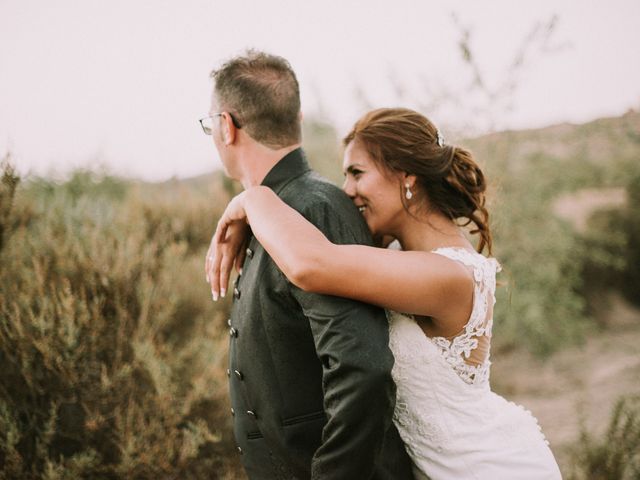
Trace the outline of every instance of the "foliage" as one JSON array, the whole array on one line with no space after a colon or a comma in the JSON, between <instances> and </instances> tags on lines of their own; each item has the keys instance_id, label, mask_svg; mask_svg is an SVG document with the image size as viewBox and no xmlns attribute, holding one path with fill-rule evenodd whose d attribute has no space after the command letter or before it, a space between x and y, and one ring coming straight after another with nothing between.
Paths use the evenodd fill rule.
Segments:
<instances>
[{"instance_id":1,"label":"foliage","mask_svg":"<svg viewBox=\"0 0 640 480\"><path fill-rule=\"evenodd\" d=\"M638 299L638 220L640 167L637 162L640 138L636 133L640 127L640 114L630 112L619 118L602 119L580 126L561 125L538 130L499 133L464 141L483 165L493 186L490 209L493 216L492 224L495 234L495 254L503 266L495 314L496 331L495 346L505 348L523 346L544 356L565 345L578 341L595 325L592 305L603 298L596 293L612 288L624 290L630 300ZM554 209L555 203L560 196L588 188L623 187L627 185L626 207L608 213L594 212L587 232L581 232L569 221L558 217Z\"/></svg>"},{"instance_id":2,"label":"foliage","mask_svg":"<svg viewBox=\"0 0 640 480\"><path fill-rule=\"evenodd\" d=\"M237 478L242 476L234 451L228 407L226 371L227 340L224 327L229 305L228 300L214 304L203 277L202 260L219 213L239 187L218 174L181 181L172 180L159 184L145 184L80 170L63 183L39 178L20 180L6 158L2 167L0 189L0 366L0 479L66 479ZM596 291L616 287L637 302L640 280L640 168L637 164L640 114L629 114L617 119L605 119L577 127L563 126L527 132L505 132L462 142L474 152L494 185L490 204L495 234L495 255L504 266L496 309L494 346L530 349L544 356L582 337L594 324L590 304ZM626 186L627 200L625 207L594 212L585 232L555 214L554 205L559 196L586 188L617 187ZM311 118L305 127L305 140L312 165L337 183L341 181L336 131L328 124ZM629 441L624 425L637 425L624 406L612 426L615 438ZM589 458L616 458L616 454L600 454L595 440L589 443Z\"/></svg>"},{"instance_id":3,"label":"foliage","mask_svg":"<svg viewBox=\"0 0 640 480\"><path fill-rule=\"evenodd\" d=\"M2 175L0 187L0 251L10 231L10 216L13 205L13 201L16 189L20 180L16 174L10 162L10 157L8 153L0 164L0 168L2 171Z\"/></svg>"},{"instance_id":4,"label":"foliage","mask_svg":"<svg viewBox=\"0 0 640 480\"><path fill-rule=\"evenodd\" d=\"M311 166L319 173L326 178L338 185L341 185L343 181L342 168L342 163L339 140L336 131L332 125L318 118L305 118L303 122L303 129L304 149Z\"/></svg>"},{"instance_id":5,"label":"foliage","mask_svg":"<svg viewBox=\"0 0 640 480\"><path fill-rule=\"evenodd\" d=\"M618 291L632 304L640 307L640 175L630 177L626 190L628 201L622 209L604 209L597 212L589 219L589 228L583 238L584 245L589 253L584 259L582 267L582 275L585 281L581 294L588 300L589 310L595 312L608 308L607 293L613 289Z\"/></svg>"},{"instance_id":6,"label":"foliage","mask_svg":"<svg viewBox=\"0 0 640 480\"><path fill-rule=\"evenodd\" d=\"M637 480L640 476L640 397L619 398L612 412L608 429L602 437L596 439L583 427L579 441L573 453L574 467L571 480L607 480L611 479L628 480Z\"/></svg>"},{"instance_id":7,"label":"foliage","mask_svg":"<svg viewBox=\"0 0 640 480\"><path fill-rule=\"evenodd\" d=\"M226 378L221 367L227 343L221 332L228 305L214 310L205 282L193 282L203 278L202 261L213 210L205 199L184 198L184 203L158 203L155 196L113 178L77 173L61 185L37 179L16 190L18 180L10 167L4 167L0 209L4 242L0 254L0 408L0 478L44 478L48 479L87 478L220 478L235 469L226 410Z\"/></svg>"},{"instance_id":8,"label":"foliage","mask_svg":"<svg viewBox=\"0 0 640 480\"><path fill-rule=\"evenodd\" d=\"M527 167L516 176L501 177L501 188L495 208L496 254L503 266L504 273L501 277L505 288L498 289L495 319L498 326L498 346L525 344L533 352L545 355L580 338L586 326L583 314L584 300L577 292L581 284L580 268L583 252L579 247L576 234L568 224L551 213L552 203L560 188L555 171L557 162L554 158L532 157Z\"/></svg>"}]
</instances>

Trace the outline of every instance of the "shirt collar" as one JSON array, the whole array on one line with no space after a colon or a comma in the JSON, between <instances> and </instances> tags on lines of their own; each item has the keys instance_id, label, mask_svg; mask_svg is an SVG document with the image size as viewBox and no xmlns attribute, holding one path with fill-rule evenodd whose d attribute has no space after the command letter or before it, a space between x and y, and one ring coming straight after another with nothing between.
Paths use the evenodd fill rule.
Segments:
<instances>
[{"instance_id":1,"label":"shirt collar","mask_svg":"<svg viewBox=\"0 0 640 480\"><path fill-rule=\"evenodd\" d=\"M261 185L266 186L270 188L277 193L291 180L309 171L310 167L301 148L297 148L286 155L279 161L275 164L262 181Z\"/></svg>"}]
</instances>

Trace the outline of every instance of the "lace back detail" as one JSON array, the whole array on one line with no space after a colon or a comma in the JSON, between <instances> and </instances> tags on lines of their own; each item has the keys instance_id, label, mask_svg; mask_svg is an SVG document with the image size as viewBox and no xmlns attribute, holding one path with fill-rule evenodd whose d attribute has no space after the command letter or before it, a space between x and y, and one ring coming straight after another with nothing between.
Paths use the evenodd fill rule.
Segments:
<instances>
[{"instance_id":1,"label":"lace back detail","mask_svg":"<svg viewBox=\"0 0 640 480\"><path fill-rule=\"evenodd\" d=\"M500 268L496 260L456 247L446 247L433 252L461 263L472 273L474 282L472 311L462 331L456 336L447 338L427 336L413 315L387 310L389 325L389 346L395 358L392 373L397 389L393 421L413 462L415 478L452 479L500 479L513 478L533 480L547 479L561 480L561 474L533 415L491 391L489 383L489 352L495 296L495 275Z\"/></svg>"},{"instance_id":2,"label":"lace back detail","mask_svg":"<svg viewBox=\"0 0 640 480\"><path fill-rule=\"evenodd\" d=\"M461 332L453 337L432 337L431 340L438 348L445 361L449 364L462 380L469 384L488 386L490 367L490 344L493 322L493 309L495 302L496 274L501 269L499 263L493 258L486 258L480 254L456 247L442 247L432 252L459 262L472 269L474 281L474 291L472 311L469 320Z\"/></svg>"}]
</instances>

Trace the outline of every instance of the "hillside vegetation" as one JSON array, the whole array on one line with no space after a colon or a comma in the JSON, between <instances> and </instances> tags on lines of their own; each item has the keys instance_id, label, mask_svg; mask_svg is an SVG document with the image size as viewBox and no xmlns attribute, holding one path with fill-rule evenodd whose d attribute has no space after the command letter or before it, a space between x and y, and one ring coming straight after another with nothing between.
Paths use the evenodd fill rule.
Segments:
<instances>
[{"instance_id":1,"label":"hillside vegetation","mask_svg":"<svg viewBox=\"0 0 640 480\"><path fill-rule=\"evenodd\" d=\"M192 179L149 184L79 170L61 184L42 178L18 178L7 155L0 174L0 463L0 479L112 479L235 478L241 476L230 428L226 381L228 299L214 304L203 274L203 259L216 219L238 186L217 173ZM496 240L495 254L504 267L495 319L495 353L525 350L543 359L610 325L598 315L612 290L631 305L640 303L640 114L631 111L623 117L599 120L583 125L561 125L538 130L499 133L459 142L471 148L487 171L492 183L491 204ZM306 126L305 141L313 166L339 182L339 149L335 130L328 124L311 120ZM586 214L585 226L578 228L572 218L558 214L558 200L579 202L584 189L618 189L618 200ZM619 418L633 402L616 411Z\"/></svg>"}]
</instances>

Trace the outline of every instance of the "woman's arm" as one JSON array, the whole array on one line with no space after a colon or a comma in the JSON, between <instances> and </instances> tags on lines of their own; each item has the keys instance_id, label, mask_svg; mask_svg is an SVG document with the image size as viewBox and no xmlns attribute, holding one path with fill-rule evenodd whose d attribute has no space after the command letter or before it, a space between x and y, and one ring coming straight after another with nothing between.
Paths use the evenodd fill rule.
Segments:
<instances>
[{"instance_id":1,"label":"woman's arm","mask_svg":"<svg viewBox=\"0 0 640 480\"><path fill-rule=\"evenodd\" d=\"M260 186L251 188L234 198L220 220L214 239L223 241L228 227L236 222L248 222L255 236L287 278L299 288L311 292L346 297L404 312L428 316L439 317L470 313L473 288L471 276L462 264L433 253L413 251L396 251L360 245L337 245L332 243L312 224L296 211L287 205L269 188Z\"/></svg>"}]
</instances>

